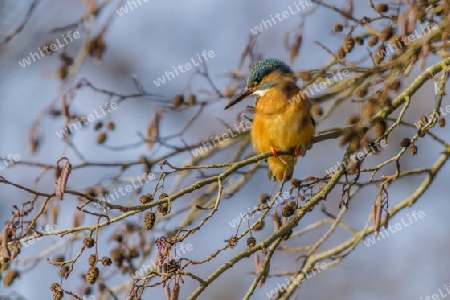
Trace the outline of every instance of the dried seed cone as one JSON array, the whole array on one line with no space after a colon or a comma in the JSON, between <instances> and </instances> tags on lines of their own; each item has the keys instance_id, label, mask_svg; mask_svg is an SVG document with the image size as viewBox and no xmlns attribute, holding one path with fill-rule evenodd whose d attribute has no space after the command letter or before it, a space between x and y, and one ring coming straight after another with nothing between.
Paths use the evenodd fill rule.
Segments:
<instances>
[{"instance_id":1,"label":"dried seed cone","mask_svg":"<svg viewBox=\"0 0 450 300\"><path fill-rule=\"evenodd\" d=\"M275 231L277 231L282 225L281 219L277 212L275 210L272 216L272 218L274 226Z\"/></svg>"},{"instance_id":2,"label":"dried seed cone","mask_svg":"<svg viewBox=\"0 0 450 300\"><path fill-rule=\"evenodd\" d=\"M441 116L438 120L438 123L439 127L445 127L445 119L442 117Z\"/></svg>"},{"instance_id":3,"label":"dried seed cone","mask_svg":"<svg viewBox=\"0 0 450 300\"><path fill-rule=\"evenodd\" d=\"M358 45L364 45L364 39L361 37L355 37L355 44Z\"/></svg>"},{"instance_id":4,"label":"dried seed cone","mask_svg":"<svg viewBox=\"0 0 450 300\"><path fill-rule=\"evenodd\" d=\"M159 200L165 198L169 196L167 193L161 193L159 197Z\"/></svg>"},{"instance_id":5,"label":"dried seed cone","mask_svg":"<svg viewBox=\"0 0 450 300\"><path fill-rule=\"evenodd\" d=\"M343 47L340 47L336 53L337 58L341 60L341 59L345 58L346 54L345 49L344 51Z\"/></svg>"},{"instance_id":6,"label":"dried seed cone","mask_svg":"<svg viewBox=\"0 0 450 300\"><path fill-rule=\"evenodd\" d=\"M168 204L166 203L164 203L157 206L157 211L163 215L167 215L168 213Z\"/></svg>"},{"instance_id":7,"label":"dried seed cone","mask_svg":"<svg viewBox=\"0 0 450 300\"><path fill-rule=\"evenodd\" d=\"M403 139L402 139L400 143L401 147L405 147L405 148L410 146L411 142L409 138L405 138Z\"/></svg>"},{"instance_id":8,"label":"dried seed cone","mask_svg":"<svg viewBox=\"0 0 450 300\"><path fill-rule=\"evenodd\" d=\"M256 239L252 236L251 236L247 238L247 246L250 248L256 245Z\"/></svg>"},{"instance_id":9,"label":"dried seed cone","mask_svg":"<svg viewBox=\"0 0 450 300\"><path fill-rule=\"evenodd\" d=\"M101 261L103 266L110 266L112 263L112 261L110 257L104 256Z\"/></svg>"},{"instance_id":10,"label":"dried seed cone","mask_svg":"<svg viewBox=\"0 0 450 300\"><path fill-rule=\"evenodd\" d=\"M60 300L62 299L64 294L62 290L61 289L60 285L57 283L52 283L50 287L50 289L53 293L53 300Z\"/></svg>"},{"instance_id":11,"label":"dried seed cone","mask_svg":"<svg viewBox=\"0 0 450 300\"><path fill-rule=\"evenodd\" d=\"M56 292L60 290L60 285L57 283L52 283L50 287L50 289L52 292Z\"/></svg>"},{"instance_id":12,"label":"dried seed cone","mask_svg":"<svg viewBox=\"0 0 450 300\"><path fill-rule=\"evenodd\" d=\"M181 106L184 102L184 96L182 94L179 94L175 95L175 96L172 101L172 105L175 107L177 107Z\"/></svg>"},{"instance_id":13,"label":"dried seed cone","mask_svg":"<svg viewBox=\"0 0 450 300\"><path fill-rule=\"evenodd\" d=\"M368 42L368 46L371 47L375 46L378 42L378 38L377 36L373 36L369 38Z\"/></svg>"},{"instance_id":14,"label":"dried seed cone","mask_svg":"<svg viewBox=\"0 0 450 300\"><path fill-rule=\"evenodd\" d=\"M425 130L421 129L418 131L418 136L420 137L424 137L426 133Z\"/></svg>"},{"instance_id":15,"label":"dried seed cone","mask_svg":"<svg viewBox=\"0 0 450 300\"><path fill-rule=\"evenodd\" d=\"M323 109L322 107L318 105L314 105L311 109L312 114L318 116L322 116L323 114Z\"/></svg>"},{"instance_id":16,"label":"dried seed cone","mask_svg":"<svg viewBox=\"0 0 450 300\"><path fill-rule=\"evenodd\" d=\"M260 220L262 221L258 221L253 227L252 230L258 231L263 229L265 225L265 224L264 220Z\"/></svg>"},{"instance_id":17,"label":"dried seed cone","mask_svg":"<svg viewBox=\"0 0 450 300\"><path fill-rule=\"evenodd\" d=\"M85 279L88 284L94 284L98 278L99 274L99 269L96 267L90 267L88 271L85 276Z\"/></svg>"},{"instance_id":18,"label":"dried seed cone","mask_svg":"<svg viewBox=\"0 0 450 300\"><path fill-rule=\"evenodd\" d=\"M144 223L144 227L146 230L150 230L154 227L156 216L155 218L155 213L151 212L147 212L144 216L143 225Z\"/></svg>"},{"instance_id":19,"label":"dried seed cone","mask_svg":"<svg viewBox=\"0 0 450 300\"><path fill-rule=\"evenodd\" d=\"M101 33L100 35L99 35L91 40L88 51L89 55L97 59L97 60L101 60L106 48L106 45L104 41L103 36Z\"/></svg>"},{"instance_id":20,"label":"dried seed cone","mask_svg":"<svg viewBox=\"0 0 450 300\"><path fill-rule=\"evenodd\" d=\"M428 123L428 117L425 115L421 115L420 119L419 120L420 125L421 123L421 127L422 127L426 124Z\"/></svg>"},{"instance_id":21,"label":"dried seed cone","mask_svg":"<svg viewBox=\"0 0 450 300\"><path fill-rule=\"evenodd\" d=\"M291 206L284 206L282 209L282 216L284 217L288 217L292 216L295 212L295 209Z\"/></svg>"},{"instance_id":22,"label":"dried seed cone","mask_svg":"<svg viewBox=\"0 0 450 300\"><path fill-rule=\"evenodd\" d=\"M70 269L68 265L63 265L65 266L61 266L60 271L60 276L65 278L67 273L67 271L68 273Z\"/></svg>"},{"instance_id":23,"label":"dried seed cone","mask_svg":"<svg viewBox=\"0 0 450 300\"><path fill-rule=\"evenodd\" d=\"M360 116L356 114L354 114L350 116L347 120L347 124L351 125L356 124L360 121Z\"/></svg>"},{"instance_id":24,"label":"dried seed cone","mask_svg":"<svg viewBox=\"0 0 450 300\"><path fill-rule=\"evenodd\" d=\"M232 248L234 248L237 244L238 240L236 236L233 236L227 241L229 246Z\"/></svg>"},{"instance_id":25,"label":"dried seed cone","mask_svg":"<svg viewBox=\"0 0 450 300\"><path fill-rule=\"evenodd\" d=\"M91 267L95 266L97 262L97 255L95 254L90 254L89 259L88 257L88 262Z\"/></svg>"},{"instance_id":26,"label":"dried seed cone","mask_svg":"<svg viewBox=\"0 0 450 300\"><path fill-rule=\"evenodd\" d=\"M193 106L197 103L196 96L195 94L191 94L190 96L189 94L188 101L189 102L187 102L189 106Z\"/></svg>"},{"instance_id":27,"label":"dried seed cone","mask_svg":"<svg viewBox=\"0 0 450 300\"><path fill-rule=\"evenodd\" d=\"M350 163L347 170L347 174L352 175L354 175L359 169L360 163L356 162L356 163L351 162L353 163Z\"/></svg>"},{"instance_id":28,"label":"dried seed cone","mask_svg":"<svg viewBox=\"0 0 450 300\"><path fill-rule=\"evenodd\" d=\"M94 246L95 242L93 238L89 237L88 237L84 239L83 242L84 246L88 248L92 248Z\"/></svg>"},{"instance_id":29,"label":"dried seed cone","mask_svg":"<svg viewBox=\"0 0 450 300\"><path fill-rule=\"evenodd\" d=\"M122 252L120 248L115 248L110 251L110 256L114 262L116 266L120 267L121 265L122 267L123 260L124 258Z\"/></svg>"},{"instance_id":30,"label":"dried seed cone","mask_svg":"<svg viewBox=\"0 0 450 300\"><path fill-rule=\"evenodd\" d=\"M101 121L97 122L94 126L94 130L97 131L103 127L103 123Z\"/></svg>"},{"instance_id":31,"label":"dried seed cone","mask_svg":"<svg viewBox=\"0 0 450 300\"><path fill-rule=\"evenodd\" d=\"M378 13L383 13L387 12L389 8L388 4L379 4L375 7L375 11Z\"/></svg>"},{"instance_id":32,"label":"dried seed cone","mask_svg":"<svg viewBox=\"0 0 450 300\"><path fill-rule=\"evenodd\" d=\"M168 203L164 203L157 206L157 211L163 215L167 215L169 212L169 207ZM160 200L169 196L167 193L161 193L159 197L159 201Z\"/></svg>"},{"instance_id":33,"label":"dried seed cone","mask_svg":"<svg viewBox=\"0 0 450 300\"><path fill-rule=\"evenodd\" d=\"M351 138L351 140L349 146L349 150L352 152L354 152L361 148L361 140L359 136L355 135Z\"/></svg>"},{"instance_id":34,"label":"dried seed cone","mask_svg":"<svg viewBox=\"0 0 450 300\"><path fill-rule=\"evenodd\" d=\"M392 26L386 26L382 31L380 35L380 39L383 43L384 42L390 39L393 35L393 30Z\"/></svg>"},{"instance_id":35,"label":"dried seed cone","mask_svg":"<svg viewBox=\"0 0 450 300\"><path fill-rule=\"evenodd\" d=\"M67 77L68 73L68 66L64 64L60 66L58 70L58 77L62 80L63 80Z\"/></svg>"},{"instance_id":36,"label":"dried seed cone","mask_svg":"<svg viewBox=\"0 0 450 300\"><path fill-rule=\"evenodd\" d=\"M145 204L147 204L153 201L154 199L154 198L153 194L145 194L141 196L139 200L140 200L140 203Z\"/></svg>"},{"instance_id":37,"label":"dried seed cone","mask_svg":"<svg viewBox=\"0 0 450 300\"><path fill-rule=\"evenodd\" d=\"M376 99L372 98L367 101L366 100L362 109L362 116L367 119L370 119L377 110L379 108L377 103Z\"/></svg>"},{"instance_id":38,"label":"dried seed cone","mask_svg":"<svg viewBox=\"0 0 450 300\"><path fill-rule=\"evenodd\" d=\"M334 25L334 31L337 32L341 32L343 29L343 25L339 23L338 23Z\"/></svg>"},{"instance_id":39,"label":"dried seed cone","mask_svg":"<svg viewBox=\"0 0 450 300\"><path fill-rule=\"evenodd\" d=\"M355 40L351 37L349 36L345 38L344 42L343 49L345 53L350 53L352 50L355 44Z\"/></svg>"},{"instance_id":40,"label":"dried seed cone","mask_svg":"<svg viewBox=\"0 0 450 300\"><path fill-rule=\"evenodd\" d=\"M139 251L135 248L134 247L130 249L129 253L129 257L132 259L139 257Z\"/></svg>"},{"instance_id":41,"label":"dried seed cone","mask_svg":"<svg viewBox=\"0 0 450 300\"><path fill-rule=\"evenodd\" d=\"M416 145L412 145L409 150L410 150L411 155L413 156L417 154L418 149Z\"/></svg>"},{"instance_id":42,"label":"dried seed cone","mask_svg":"<svg viewBox=\"0 0 450 300\"><path fill-rule=\"evenodd\" d=\"M102 144L106 141L107 137L107 133L105 132L101 132L97 137L97 144Z\"/></svg>"},{"instance_id":43,"label":"dried seed cone","mask_svg":"<svg viewBox=\"0 0 450 300\"><path fill-rule=\"evenodd\" d=\"M259 200L260 203L263 204L270 200L270 195L266 193L264 193L260 195Z\"/></svg>"},{"instance_id":44,"label":"dried seed cone","mask_svg":"<svg viewBox=\"0 0 450 300\"><path fill-rule=\"evenodd\" d=\"M296 188L300 188L302 183L301 180L300 180L296 178L292 178L290 181L291 186Z\"/></svg>"},{"instance_id":45,"label":"dried seed cone","mask_svg":"<svg viewBox=\"0 0 450 300\"><path fill-rule=\"evenodd\" d=\"M53 300L61 300L63 297L64 296L64 292L62 291L56 291L58 292L54 292L53 295Z\"/></svg>"},{"instance_id":46,"label":"dried seed cone","mask_svg":"<svg viewBox=\"0 0 450 300\"><path fill-rule=\"evenodd\" d=\"M119 243L121 243L123 240L123 235L121 234L115 233L112 237L113 240Z\"/></svg>"},{"instance_id":47,"label":"dried seed cone","mask_svg":"<svg viewBox=\"0 0 450 300\"><path fill-rule=\"evenodd\" d=\"M98 195L97 190L96 192L95 188L90 188L86 190L85 193L92 197L97 197Z\"/></svg>"},{"instance_id":48,"label":"dried seed cone","mask_svg":"<svg viewBox=\"0 0 450 300\"><path fill-rule=\"evenodd\" d=\"M377 121L374 126L375 135L379 140L383 136L386 130L387 126L386 121L382 119L381 119Z\"/></svg>"},{"instance_id":49,"label":"dried seed cone","mask_svg":"<svg viewBox=\"0 0 450 300\"><path fill-rule=\"evenodd\" d=\"M398 91L400 89L401 83L399 80L395 80L391 82L388 86L389 89L393 91Z\"/></svg>"}]
</instances>

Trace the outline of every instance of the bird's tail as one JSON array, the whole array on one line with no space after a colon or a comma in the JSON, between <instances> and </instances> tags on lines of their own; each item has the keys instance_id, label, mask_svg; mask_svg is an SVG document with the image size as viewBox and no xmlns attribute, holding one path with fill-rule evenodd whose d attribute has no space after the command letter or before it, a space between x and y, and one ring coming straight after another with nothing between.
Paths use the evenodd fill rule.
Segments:
<instances>
[{"instance_id":1,"label":"bird's tail","mask_svg":"<svg viewBox=\"0 0 450 300\"><path fill-rule=\"evenodd\" d=\"M293 174L294 168L297 162L297 157L286 155L282 155L277 157L269 157L268 160L269 179L278 181L282 181L284 177L286 181L291 179Z\"/></svg>"}]
</instances>

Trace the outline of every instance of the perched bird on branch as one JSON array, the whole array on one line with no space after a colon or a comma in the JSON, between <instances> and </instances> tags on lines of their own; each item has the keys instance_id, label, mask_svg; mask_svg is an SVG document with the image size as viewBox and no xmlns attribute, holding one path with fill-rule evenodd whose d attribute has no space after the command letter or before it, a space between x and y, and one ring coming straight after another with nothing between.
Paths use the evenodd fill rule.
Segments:
<instances>
[{"instance_id":1,"label":"perched bird on branch","mask_svg":"<svg viewBox=\"0 0 450 300\"><path fill-rule=\"evenodd\" d=\"M251 70L246 87L229 102L225 110L251 95L257 96L251 135L254 148L259 153L271 151L274 156L268 158L269 174L269 179L280 181L291 179L298 155L304 155L306 151L311 145L315 130L315 122L310 113L311 105L309 100L296 84L295 74L289 66L280 60L272 58L267 58L258 62ZM287 155L277 155L282 151L294 151L294 157Z\"/></svg>"}]
</instances>

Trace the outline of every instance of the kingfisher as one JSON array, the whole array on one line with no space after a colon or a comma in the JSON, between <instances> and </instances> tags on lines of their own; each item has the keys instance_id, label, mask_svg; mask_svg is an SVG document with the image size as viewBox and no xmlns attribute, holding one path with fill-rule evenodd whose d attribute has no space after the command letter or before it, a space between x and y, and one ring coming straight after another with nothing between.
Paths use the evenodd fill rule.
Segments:
<instances>
[{"instance_id":1,"label":"kingfisher","mask_svg":"<svg viewBox=\"0 0 450 300\"><path fill-rule=\"evenodd\" d=\"M273 58L268 58L258 61L252 69L248 78L246 87L239 93L232 98L225 108L227 109L251 95L256 95L253 123L251 130L252 143L255 150L259 153L271 151L274 155L268 158L268 175L271 180L284 181L291 179L298 156L303 156L308 148L312 146L312 141L315 134L315 122L311 114L311 102L296 84L297 79L291 68L283 61ZM278 152L284 152L293 150L294 156L286 155L278 155Z\"/></svg>"}]
</instances>

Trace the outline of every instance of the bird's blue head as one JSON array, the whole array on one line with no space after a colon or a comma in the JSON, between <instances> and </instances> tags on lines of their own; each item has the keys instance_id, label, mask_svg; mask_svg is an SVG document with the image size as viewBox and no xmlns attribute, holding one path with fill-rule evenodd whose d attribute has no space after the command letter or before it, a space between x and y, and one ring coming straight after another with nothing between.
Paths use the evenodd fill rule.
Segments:
<instances>
[{"instance_id":1,"label":"bird's blue head","mask_svg":"<svg viewBox=\"0 0 450 300\"><path fill-rule=\"evenodd\" d=\"M247 85L245 89L235 96L233 98L228 104L225 108L226 109L245 99L248 95L254 94L260 96L264 95L265 91L272 87L273 85L272 81L265 80L269 75L277 71L288 74L293 74L292 69L286 64L282 61L274 58L265 58L267 59L260 60L252 69L248 78Z\"/></svg>"}]
</instances>

